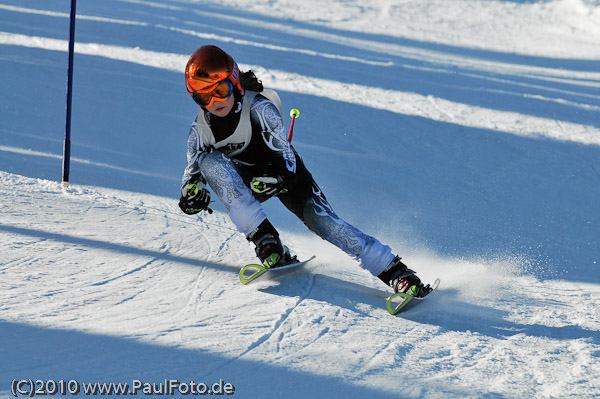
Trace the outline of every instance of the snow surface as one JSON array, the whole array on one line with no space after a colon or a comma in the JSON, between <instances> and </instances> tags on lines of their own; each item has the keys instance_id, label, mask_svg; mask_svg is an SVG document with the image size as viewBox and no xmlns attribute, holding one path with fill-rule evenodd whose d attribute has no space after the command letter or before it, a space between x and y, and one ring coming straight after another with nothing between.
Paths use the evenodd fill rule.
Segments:
<instances>
[{"instance_id":1,"label":"snow surface","mask_svg":"<svg viewBox=\"0 0 600 399\"><path fill-rule=\"evenodd\" d=\"M588 398L600 396L600 166L600 2L593 0L516 1L464 0L349 0L159 1L131 0L78 1L74 84L71 186L60 187L64 125L69 2L54 0L3 0L0 6L0 298L0 397L11 397L12 379L75 379L81 382L160 382L167 379L213 383L221 379L234 385L236 398L464 398ZM187 131L197 109L184 90L182 70L191 51L210 42L230 51L243 69L253 68L266 85L278 90L286 108L298 107L302 113L295 126L294 143L339 215L393 247L424 280L443 279L437 294L395 318L383 308L388 289L340 251L312 235L275 200L265 206L287 244L302 258L317 254L309 266L288 277L241 285L236 277L241 266L254 260L252 246L237 232L218 203L213 215L185 216L177 207L180 176L184 167Z\"/></svg>"}]
</instances>

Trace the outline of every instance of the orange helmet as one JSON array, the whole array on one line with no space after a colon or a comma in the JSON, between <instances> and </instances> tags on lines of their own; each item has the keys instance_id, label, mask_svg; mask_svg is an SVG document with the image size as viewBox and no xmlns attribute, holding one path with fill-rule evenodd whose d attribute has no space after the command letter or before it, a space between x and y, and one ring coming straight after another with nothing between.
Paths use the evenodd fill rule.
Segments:
<instances>
[{"instance_id":1,"label":"orange helmet","mask_svg":"<svg viewBox=\"0 0 600 399\"><path fill-rule=\"evenodd\" d=\"M216 89L219 84L225 80L229 80L233 86L238 88L241 93L242 89L239 80L240 71L237 65L231 56L218 47L211 45L205 45L196 50L190 57L185 70L186 87L188 92L196 102L207 107L206 101L199 101L198 95L204 93L211 93ZM209 100L211 105L213 100Z\"/></svg>"}]
</instances>

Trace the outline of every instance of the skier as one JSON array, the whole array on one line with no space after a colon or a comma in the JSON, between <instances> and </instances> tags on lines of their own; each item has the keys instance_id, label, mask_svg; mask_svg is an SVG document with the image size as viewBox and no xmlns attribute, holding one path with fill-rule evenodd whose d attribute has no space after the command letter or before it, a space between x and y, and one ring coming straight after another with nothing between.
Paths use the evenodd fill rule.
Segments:
<instances>
[{"instance_id":1,"label":"skier","mask_svg":"<svg viewBox=\"0 0 600 399\"><path fill-rule=\"evenodd\" d=\"M236 228L256 247L255 252L261 263L268 268L278 267L293 260L286 246L282 245L278 232L268 219L260 203L275 196L313 232L359 261L361 267L379 278L396 292L404 292L419 297L425 296L430 290L386 245L349 224L337 216L295 149L286 138L279 95L273 90L266 90L252 71L241 73L234 59L219 47L205 44L191 55L185 70L186 89L193 99L200 107L198 114L190 129L187 144L187 165L182 180L179 206L184 213L191 215L208 210L211 196L207 184L223 204Z\"/></svg>"}]
</instances>

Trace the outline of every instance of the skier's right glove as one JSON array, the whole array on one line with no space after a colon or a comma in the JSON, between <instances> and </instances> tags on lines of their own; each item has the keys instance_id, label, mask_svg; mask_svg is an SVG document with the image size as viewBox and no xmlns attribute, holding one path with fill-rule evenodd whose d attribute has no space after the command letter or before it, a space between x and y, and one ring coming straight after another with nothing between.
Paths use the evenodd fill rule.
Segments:
<instances>
[{"instance_id":1,"label":"skier's right glove","mask_svg":"<svg viewBox=\"0 0 600 399\"><path fill-rule=\"evenodd\" d=\"M212 209L209 208L210 200L210 193L206 186L205 181L201 178L196 182L188 185L182 195L179 202L179 206L182 211L187 214L190 215L196 214L204 210L212 214Z\"/></svg>"}]
</instances>

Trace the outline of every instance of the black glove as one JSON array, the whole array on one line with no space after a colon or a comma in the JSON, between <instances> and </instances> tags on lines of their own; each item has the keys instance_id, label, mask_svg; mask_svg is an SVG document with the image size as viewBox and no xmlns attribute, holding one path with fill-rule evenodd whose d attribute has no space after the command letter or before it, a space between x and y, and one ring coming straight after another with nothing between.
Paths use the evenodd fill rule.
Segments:
<instances>
[{"instance_id":1,"label":"black glove","mask_svg":"<svg viewBox=\"0 0 600 399\"><path fill-rule=\"evenodd\" d=\"M213 211L208 207L210 203L210 193L203 179L201 179L194 183L187 185L187 191L180 197L179 206L182 211L187 214L190 215L196 214L203 210L213 213Z\"/></svg>"},{"instance_id":2,"label":"black glove","mask_svg":"<svg viewBox=\"0 0 600 399\"><path fill-rule=\"evenodd\" d=\"M275 178L275 177L264 176L262 177L254 177L250 183L250 187L253 192L262 196L270 197L283 193L287 192L283 180L279 177Z\"/></svg>"}]
</instances>

